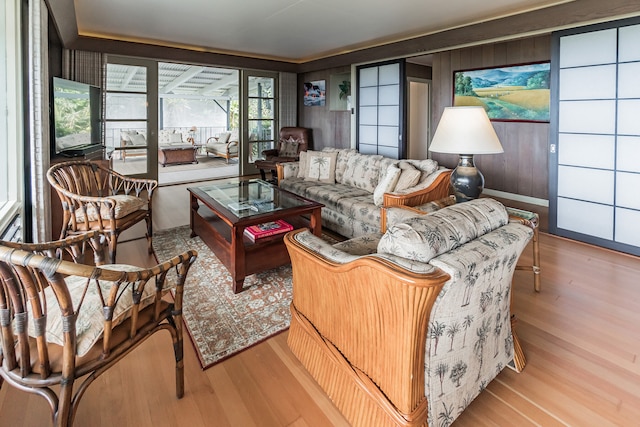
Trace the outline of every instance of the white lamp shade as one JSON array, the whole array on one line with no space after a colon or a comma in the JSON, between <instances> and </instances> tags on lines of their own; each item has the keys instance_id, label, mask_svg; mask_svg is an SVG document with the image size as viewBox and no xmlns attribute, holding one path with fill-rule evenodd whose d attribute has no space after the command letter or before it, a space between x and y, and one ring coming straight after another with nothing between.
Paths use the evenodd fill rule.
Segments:
<instances>
[{"instance_id":1,"label":"white lamp shade","mask_svg":"<svg viewBox=\"0 0 640 427\"><path fill-rule=\"evenodd\" d=\"M463 107L446 107L433 137L429 150L435 152L457 154L491 154L500 153L504 151L493 127L483 107L479 106L468 106Z\"/></svg>"}]
</instances>

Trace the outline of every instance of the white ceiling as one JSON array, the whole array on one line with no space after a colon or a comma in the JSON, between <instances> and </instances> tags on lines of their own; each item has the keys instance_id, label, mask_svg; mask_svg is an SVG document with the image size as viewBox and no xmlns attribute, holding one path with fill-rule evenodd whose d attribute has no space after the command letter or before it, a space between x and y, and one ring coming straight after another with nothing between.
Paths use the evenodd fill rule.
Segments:
<instances>
[{"instance_id":1,"label":"white ceiling","mask_svg":"<svg viewBox=\"0 0 640 427\"><path fill-rule=\"evenodd\" d=\"M566 3L572 0L326 0L82 0L74 0L79 35L190 48L213 52L238 54L245 56L302 62L414 37L561 3Z\"/></svg>"}]
</instances>

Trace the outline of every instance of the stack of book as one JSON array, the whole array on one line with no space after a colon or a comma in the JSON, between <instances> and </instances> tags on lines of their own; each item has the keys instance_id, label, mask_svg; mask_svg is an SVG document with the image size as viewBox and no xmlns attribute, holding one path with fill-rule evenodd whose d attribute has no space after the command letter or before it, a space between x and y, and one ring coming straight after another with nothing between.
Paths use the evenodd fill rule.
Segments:
<instances>
[{"instance_id":1,"label":"stack of book","mask_svg":"<svg viewBox=\"0 0 640 427\"><path fill-rule=\"evenodd\" d=\"M273 221L264 223L247 227L244 232L244 233L250 240L254 242L259 239L287 232L293 230L293 226L287 222L283 220L277 220Z\"/></svg>"}]
</instances>

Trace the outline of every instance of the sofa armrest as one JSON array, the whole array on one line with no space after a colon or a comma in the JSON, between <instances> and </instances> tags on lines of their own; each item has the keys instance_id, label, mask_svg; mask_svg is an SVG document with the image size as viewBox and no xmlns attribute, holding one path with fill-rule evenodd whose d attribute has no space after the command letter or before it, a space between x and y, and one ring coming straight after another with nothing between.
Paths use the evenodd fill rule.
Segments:
<instances>
[{"instance_id":1,"label":"sofa armrest","mask_svg":"<svg viewBox=\"0 0 640 427\"><path fill-rule=\"evenodd\" d=\"M293 274L292 328L289 335L289 347L310 371L318 368L312 362L316 356L309 351L309 346L319 345L327 356L340 366L340 370L367 390L369 398L380 402L389 416L395 417L398 411L408 418L422 420L415 425L426 424L426 406L424 372L426 335L431 309L443 286L450 277L436 268L421 274L402 268L386 259L370 255L360 256L345 262L337 262L318 255L314 249L300 242L296 237L301 231L294 231L285 235L285 243L290 254ZM323 372L311 372L325 390L336 386ZM309 343L308 336L313 336L314 345Z\"/></svg>"},{"instance_id":2,"label":"sofa armrest","mask_svg":"<svg viewBox=\"0 0 640 427\"><path fill-rule=\"evenodd\" d=\"M401 193L384 193L383 207L400 205L411 206L415 206L424 204L428 202L445 198L451 194L450 185L450 176L453 170L445 169L441 169L433 173L434 177L430 185L414 192L409 191Z\"/></svg>"},{"instance_id":3,"label":"sofa armrest","mask_svg":"<svg viewBox=\"0 0 640 427\"><path fill-rule=\"evenodd\" d=\"M277 176L278 182L284 179L293 178L297 177L299 169L299 161L293 161L295 162L276 163L277 172Z\"/></svg>"}]
</instances>

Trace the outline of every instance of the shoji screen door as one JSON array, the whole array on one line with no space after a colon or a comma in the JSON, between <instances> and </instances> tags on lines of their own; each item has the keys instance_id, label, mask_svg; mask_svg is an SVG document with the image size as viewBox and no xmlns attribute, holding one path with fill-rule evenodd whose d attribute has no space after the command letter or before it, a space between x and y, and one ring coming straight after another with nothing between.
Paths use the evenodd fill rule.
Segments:
<instances>
[{"instance_id":1,"label":"shoji screen door","mask_svg":"<svg viewBox=\"0 0 640 427\"><path fill-rule=\"evenodd\" d=\"M555 35L553 57L557 112L552 129L550 152L550 225L552 233L639 255L640 247L640 21L636 19L562 32Z\"/></svg>"},{"instance_id":2,"label":"shoji screen door","mask_svg":"<svg viewBox=\"0 0 640 427\"><path fill-rule=\"evenodd\" d=\"M404 123L404 105L405 79L404 60L395 61L357 67L358 92L356 97L358 106L357 125L357 147L360 152L366 154L379 154L391 158L397 159L406 157L406 149Z\"/></svg>"}]
</instances>

